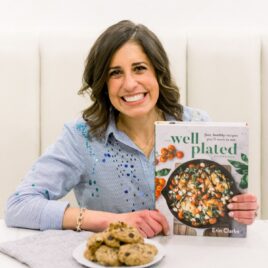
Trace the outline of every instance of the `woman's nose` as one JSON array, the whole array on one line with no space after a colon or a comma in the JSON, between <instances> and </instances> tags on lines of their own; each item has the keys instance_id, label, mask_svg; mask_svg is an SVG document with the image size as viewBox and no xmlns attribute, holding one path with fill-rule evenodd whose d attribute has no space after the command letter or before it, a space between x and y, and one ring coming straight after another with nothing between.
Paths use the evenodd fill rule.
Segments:
<instances>
[{"instance_id":1,"label":"woman's nose","mask_svg":"<svg viewBox=\"0 0 268 268\"><path fill-rule=\"evenodd\" d=\"M138 83L135 77L136 76L134 76L131 74L126 74L124 78L123 84L123 88L128 91L132 91L136 87Z\"/></svg>"}]
</instances>

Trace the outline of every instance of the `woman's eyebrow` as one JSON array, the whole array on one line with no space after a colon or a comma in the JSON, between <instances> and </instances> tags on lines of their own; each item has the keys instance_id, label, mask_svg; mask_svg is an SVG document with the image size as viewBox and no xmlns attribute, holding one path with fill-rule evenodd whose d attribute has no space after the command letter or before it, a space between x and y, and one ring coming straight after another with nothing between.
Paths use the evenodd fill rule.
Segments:
<instances>
[{"instance_id":1,"label":"woman's eyebrow","mask_svg":"<svg viewBox=\"0 0 268 268\"><path fill-rule=\"evenodd\" d=\"M112 66L107 69L109 70L116 69L120 69L120 66Z\"/></svg>"},{"instance_id":2,"label":"woman's eyebrow","mask_svg":"<svg viewBox=\"0 0 268 268\"><path fill-rule=\"evenodd\" d=\"M136 62L132 63L132 66L136 66L142 64L148 65L148 63L143 61L139 62ZM112 66L108 68L108 72L110 70L116 69L120 69L122 67L120 66Z\"/></svg>"},{"instance_id":3,"label":"woman's eyebrow","mask_svg":"<svg viewBox=\"0 0 268 268\"><path fill-rule=\"evenodd\" d=\"M145 62L136 62L132 64L134 66L142 64L147 64L145 65L149 64Z\"/></svg>"}]
</instances>

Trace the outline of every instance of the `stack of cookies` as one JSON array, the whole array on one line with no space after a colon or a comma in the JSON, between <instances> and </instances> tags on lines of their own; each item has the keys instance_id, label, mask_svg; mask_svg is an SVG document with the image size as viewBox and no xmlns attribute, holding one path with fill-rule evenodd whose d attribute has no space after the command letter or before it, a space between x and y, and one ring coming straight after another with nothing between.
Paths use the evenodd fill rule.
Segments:
<instances>
[{"instance_id":1,"label":"stack of cookies","mask_svg":"<svg viewBox=\"0 0 268 268\"><path fill-rule=\"evenodd\" d=\"M156 247L150 244L144 243L144 239L141 235L136 228L129 226L126 223L120 222L110 224L108 228L103 232L97 233L93 235L89 238L87 243L87 247L84 253L85 258L91 261L97 262L102 265L107 266L119 266L123 265L132 266L142 265L151 262L158 251Z\"/></svg>"}]
</instances>

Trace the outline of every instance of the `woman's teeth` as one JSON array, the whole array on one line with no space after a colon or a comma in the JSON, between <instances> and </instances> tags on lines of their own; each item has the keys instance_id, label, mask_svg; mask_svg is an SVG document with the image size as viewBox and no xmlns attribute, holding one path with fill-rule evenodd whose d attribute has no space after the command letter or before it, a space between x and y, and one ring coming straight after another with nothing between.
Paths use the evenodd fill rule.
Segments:
<instances>
[{"instance_id":1,"label":"woman's teeth","mask_svg":"<svg viewBox=\"0 0 268 268\"><path fill-rule=\"evenodd\" d=\"M133 102L138 101L142 99L143 99L145 94L144 93L140 93L142 94L139 94L131 96L124 96L123 99L127 102Z\"/></svg>"}]
</instances>

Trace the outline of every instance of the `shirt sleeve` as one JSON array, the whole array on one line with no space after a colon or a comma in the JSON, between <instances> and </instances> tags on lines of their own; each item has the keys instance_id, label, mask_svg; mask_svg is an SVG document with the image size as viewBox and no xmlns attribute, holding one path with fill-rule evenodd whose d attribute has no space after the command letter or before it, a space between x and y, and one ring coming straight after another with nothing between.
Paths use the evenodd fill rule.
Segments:
<instances>
[{"instance_id":1,"label":"shirt sleeve","mask_svg":"<svg viewBox=\"0 0 268 268\"><path fill-rule=\"evenodd\" d=\"M183 121L194 121L198 122L199 121L203 121L207 122L212 121L211 117L209 115L206 111L199 109L193 108L188 106L184 106L183 109Z\"/></svg>"},{"instance_id":2,"label":"shirt sleeve","mask_svg":"<svg viewBox=\"0 0 268 268\"><path fill-rule=\"evenodd\" d=\"M46 152L39 158L17 188L15 193L12 194L7 201L5 216L5 221L8 226L43 230L50 229L61 229L64 212L69 204L67 201L60 201L59 199L64 196L79 182L84 170L84 157L81 138L77 131L74 124L64 125L63 132L54 145L50 146Z\"/></svg>"}]
</instances>

